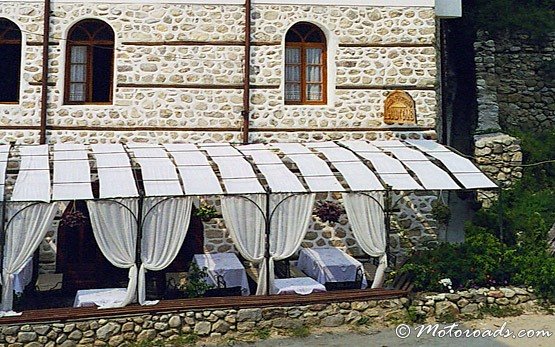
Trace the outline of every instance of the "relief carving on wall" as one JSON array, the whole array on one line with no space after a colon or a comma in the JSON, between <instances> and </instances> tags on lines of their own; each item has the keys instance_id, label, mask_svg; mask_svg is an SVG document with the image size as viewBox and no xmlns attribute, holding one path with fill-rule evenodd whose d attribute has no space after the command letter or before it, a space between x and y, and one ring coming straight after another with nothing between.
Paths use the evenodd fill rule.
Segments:
<instances>
[{"instance_id":1,"label":"relief carving on wall","mask_svg":"<svg viewBox=\"0 0 555 347\"><path fill-rule=\"evenodd\" d=\"M384 108L384 124L416 124L415 102L409 94L404 91L399 90L395 90L386 97Z\"/></svg>"}]
</instances>

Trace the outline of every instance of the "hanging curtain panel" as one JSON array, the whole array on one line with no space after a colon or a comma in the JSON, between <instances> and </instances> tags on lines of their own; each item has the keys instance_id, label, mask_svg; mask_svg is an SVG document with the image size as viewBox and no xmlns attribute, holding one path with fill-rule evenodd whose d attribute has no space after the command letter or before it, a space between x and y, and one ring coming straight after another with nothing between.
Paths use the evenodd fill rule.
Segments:
<instances>
[{"instance_id":1,"label":"hanging curtain panel","mask_svg":"<svg viewBox=\"0 0 555 347\"><path fill-rule=\"evenodd\" d=\"M141 168L142 180L145 190L146 196L172 196L183 195L183 193L175 165L171 161L163 147L159 145L139 144L128 144L128 148L133 152L135 160Z\"/></svg>"},{"instance_id":2,"label":"hanging curtain panel","mask_svg":"<svg viewBox=\"0 0 555 347\"><path fill-rule=\"evenodd\" d=\"M10 150L10 146L8 145L0 145L0 201L4 201L5 184L7 165L8 158ZM1 217L1 212L0 215Z\"/></svg>"},{"instance_id":3,"label":"hanging curtain panel","mask_svg":"<svg viewBox=\"0 0 555 347\"><path fill-rule=\"evenodd\" d=\"M102 253L111 264L119 268L129 269L128 278L129 280L125 298L122 300L115 298L109 303L104 302L102 308L122 307L127 305L136 299L138 270L136 263L136 258L138 223L138 199L115 199L112 200L87 201L87 206L89 211L94 237Z\"/></svg>"},{"instance_id":4,"label":"hanging curtain panel","mask_svg":"<svg viewBox=\"0 0 555 347\"><path fill-rule=\"evenodd\" d=\"M53 150L53 200L84 200L93 198L91 183L91 179L90 166L88 158L88 153L85 146L81 144L67 144L55 144Z\"/></svg>"},{"instance_id":5,"label":"hanging curtain panel","mask_svg":"<svg viewBox=\"0 0 555 347\"><path fill-rule=\"evenodd\" d=\"M247 260L255 264L260 264L264 261L265 245L265 210L266 203L265 195L261 194L253 194L255 195L237 196L223 196L221 200L222 214L234 245L242 256ZM259 273L258 285L256 295L264 295L267 289L265 279L264 281Z\"/></svg>"},{"instance_id":6,"label":"hanging curtain panel","mask_svg":"<svg viewBox=\"0 0 555 347\"><path fill-rule=\"evenodd\" d=\"M370 256L379 258L379 263L371 288L378 288L383 286L385 271L387 267L387 257L386 253L387 241L384 212L383 210L384 202L383 192L371 192L366 194L352 193L343 194L343 199L345 208L350 225L356 240L361 249Z\"/></svg>"},{"instance_id":7,"label":"hanging curtain panel","mask_svg":"<svg viewBox=\"0 0 555 347\"><path fill-rule=\"evenodd\" d=\"M35 252L46 235L47 231L52 225L53 220L58 210L57 204L18 202L10 202L7 207L7 220L9 224L6 227L5 242L3 252L2 285L2 299L0 316L17 314L12 311L14 290L13 286L14 274L20 271L26 265L28 260Z\"/></svg>"},{"instance_id":8,"label":"hanging curtain panel","mask_svg":"<svg viewBox=\"0 0 555 347\"><path fill-rule=\"evenodd\" d=\"M322 80L323 82L322 70L323 72L322 61L322 48L307 48L305 52L306 52L306 90L307 100L312 101L318 101L323 100L323 95L322 91L323 85Z\"/></svg>"},{"instance_id":9,"label":"hanging curtain panel","mask_svg":"<svg viewBox=\"0 0 555 347\"><path fill-rule=\"evenodd\" d=\"M193 197L183 197L163 198L158 197L144 199L143 212L143 223L141 245L141 266L139 270L138 281L138 300L141 305L155 305L158 301L145 301L146 289L146 271L161 271L171 264L177 255L183 244L189 225L191 214L193 201Z\"/></svg>"},{"instance_id":10,"label":"hanging curtain panel","mask_svg":"<svg viewBox=\"0 0 555 347\"><path fill-rule=\"evenodd\" d=\"M312 213L315 199L315 194L304 194L300 195L282 194L272 194L270 201L270 210L272 214L272 218L270 222L270 236L269 245L270 249L269 268L269 283L266 283L267 275L266 259L262 262L259 281L265 283L261 286L265 287L274 288L274 281L275 277L274 268L274 261L286 259L292 256L300 246L305 236L312 217Z\"/></svg>"},{"instance_id":11,"label":"hanging curtain panel","mask_svg":"<svg viewBox=\"0 0 555 347\"><path fill-rule=\"evenodd\" d=\"M111 198L134 197L138 197L138 192L134 176L132 170L129 157L122 144L95 144L91 145L97 165L98 174L100 185L100 198Z\"/></svg>"},{"instance_id":12,"label":"hanging curtain panel","mask_svg":"<svg viewBox=\"0 0 555 347\"><path fill-rule=\"evenodd\" d=\"M20 146L20 152L21 160L20 167L11 199L13 201L35 201L50 202L51 189L48 145L39 145L37 146Z\"/></svg>"},{"instance_id":13,"label":"hanging curtain panel","mask_svg":"<svg viewBox=\"0 0 555 347\"><path fill-rule=\"evenodd\" d=\"M69 100L77 102L84 101L86 100L86 85L87 63L87 58L88 46L72 46L70 54L70 74L69 78L70 82L70 91Z\"/></svg>"}]
</instances>

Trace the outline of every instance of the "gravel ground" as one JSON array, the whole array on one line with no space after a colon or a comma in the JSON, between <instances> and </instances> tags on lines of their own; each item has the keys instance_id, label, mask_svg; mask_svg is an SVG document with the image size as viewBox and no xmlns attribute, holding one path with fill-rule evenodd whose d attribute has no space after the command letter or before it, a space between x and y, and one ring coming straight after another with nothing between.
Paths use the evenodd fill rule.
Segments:
<instances>
[{"instance_id":1,"label":"gravel ground","mask_svg":"<svg viewBox=\"0 0 555 347\"><path fill-rule=\"evenodd\" d=\"M485 319L474 320L457 323L456 329L464 330L469 329L479 329L483 334L485 329L491 329L492 333L496 331L506 333L510 330L515 333L523 329L542 330L551 332L551 337L533 338L516 338L510 337L506 338L496 337L451 337L447 336L441 337L435 337L430 334L423 334L419 337L416 336L419 329L418 325L410 326L411 332L407 338L401 339L396 334L395 327L372 328L366 327L357 327L356 330L344 328L321 330L312 330L310 336L303 338L289 338L277 336L272 336L268 339L254 343L239 343L234 346L279 347L301 347L314 346L339 347L347 346L351 347L362 346L463 346L467 347L490 346L550 346L555 346L555 315L543 315L531 314L514 317L496 318L492 317ZM438 327L438 332L450 326L444 324Z\"/></svg>"}]
</instances>

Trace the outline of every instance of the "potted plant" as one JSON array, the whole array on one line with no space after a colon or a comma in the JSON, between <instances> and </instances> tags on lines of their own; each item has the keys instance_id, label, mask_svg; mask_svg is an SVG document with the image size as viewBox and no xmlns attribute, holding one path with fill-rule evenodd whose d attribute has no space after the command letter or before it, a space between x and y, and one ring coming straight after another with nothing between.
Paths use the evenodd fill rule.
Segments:
<instances>
[{"instance_id":1,"label":"potted plant","mask_svg":"<svg viewBox=\"0 0 555 347\"><path fill-rule=\"evenodd\" d=\"M198 208L197 207L194 211L195 216L200 217L201 220L206 222L213 218L217 217L218 215L216 208L212 205L205 201L201 201Z\"/></svg>"},{"instance_id":2,"label":"potted plant","mask_svg":"<svg viewBox=\"0 0 555 347\"><path fill-rule=\"evenodd\" d=\"M314 213L321 221L334 223L339 221L339 219L345 212L344 208L338 203L333 201L318 201L314 209Z\"/></svg>"}]
</instances>

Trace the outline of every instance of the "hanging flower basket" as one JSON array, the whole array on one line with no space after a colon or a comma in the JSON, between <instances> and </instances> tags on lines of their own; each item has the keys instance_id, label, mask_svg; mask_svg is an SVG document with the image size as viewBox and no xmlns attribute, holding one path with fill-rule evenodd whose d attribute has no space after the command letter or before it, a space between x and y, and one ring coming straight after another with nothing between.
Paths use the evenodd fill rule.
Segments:
<instances>
[{"instance_id":1,"label":"hanging flower basket","mask_svg":"<svg viewBox=\"0 0 555 347\"><path fill-rule=\"evenodd\" d=\"M195 216L200 217L202 221L206 222L218 216L218 214L216 208L212 205L206 202L207 201L202 201L199 206L196 210L195 212Z\"/></svg>"},{"instance_id":2,"label":"hanging flower basket","mask_svg":"<svg viewBox=\"0 0 555 347\"><path fill-rule=\"evenodd\" d=\"M75 209L75 205L73 205L72 210L64 214L60 222L60 226L68 227L72 228L81 226L85 224L87 217L80 211Z\"/></svg>"},{"instance_id":3,"label":"hanging flower basket","mask_svg":"<svg viewBox=\"0 0 555 347\"><path fill-rule=\"evenodd\" d=\"M331 201L318 201L314 209L314 213L321 221L326 222L331 222L333 223L338 222L341 215L345 213L344 208L338 203Z\"/></svg>"}]
</instances>

